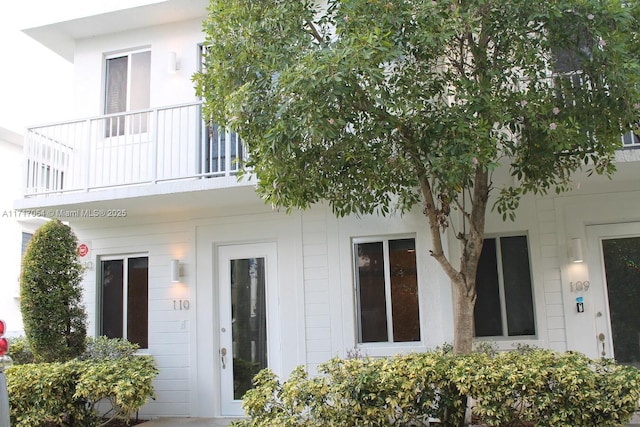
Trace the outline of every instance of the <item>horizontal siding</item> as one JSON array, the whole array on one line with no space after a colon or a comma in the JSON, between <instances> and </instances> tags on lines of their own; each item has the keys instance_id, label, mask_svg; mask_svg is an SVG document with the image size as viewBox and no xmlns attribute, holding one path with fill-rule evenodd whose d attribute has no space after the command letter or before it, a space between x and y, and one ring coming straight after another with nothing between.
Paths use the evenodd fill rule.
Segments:
<instances>
[{"instance_id":1,"label":"horizontal siding","mask_svg":"<svg viewBox=\"0 0 640 427\"><path fill-rule=\"evenodd\" d=\"M561 266L558 256L558 243L557 239L558 229L554 201L550 199L538 199L536 203L537 211L537 226L539 233L539 239L543 284L535 284L543 287L546 321L546 333L549 347L554 350L563 351L567 350L566 325L564 317L564 311L562 289Z\"/></svg>"},{"instance_id":2,"label":"horizontal siding","mask_svg":"<svg viewBox=\"0 0 640 427\"><path fill-rule=\"evenodd\" d=\"M306 355L307 366L310 372L315 373L318 364L328 360L331 356L331 314L329 280L327 219L324 209L308 210L302 218L304 279L305 287L305 311Z\"/></svg>"},{"instance_id":3,"label":"horizontal siding","mask_svg":"<svg viewBox=\"0 0 640 427\"><path fill-rule=\"evenodd\" d=\"M140 410L140 416L190 416L191 359L190 342L191 327L189 310L174 310L174 300L190 300L189 287L194 284L195 276L187 273L179 284L170 282L170 260L177 258L187 265L191 264L189 255L192 247L192 233L188 222L164 222L158 218L142 224L134 218L128 218L118 222L83 221L74 226L80 242L89 242L94 269L86 272L84 281L85 293L84 298L88 313L89 333L94 336L97 332L97 316L96 309L98 284L97 280L99 256L118 255L134 253L147 253L149 257L149 348L144 352L154 357L160 372L154 382L156 397Z\"/></svg>"}]
</instances>

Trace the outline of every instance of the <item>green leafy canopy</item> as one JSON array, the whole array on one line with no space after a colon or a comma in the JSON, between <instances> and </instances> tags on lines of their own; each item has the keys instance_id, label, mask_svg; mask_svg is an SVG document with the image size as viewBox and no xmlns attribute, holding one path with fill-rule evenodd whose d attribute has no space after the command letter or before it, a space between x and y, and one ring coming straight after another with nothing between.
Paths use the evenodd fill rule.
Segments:
<instances>
[{"instance_id":1,"label":"green leafy canopy","mask_svg":"<svg viewBox=\"0 0 640 427\"><path fill-rule=\"evenodd\" d=\"M464 191L477 186L478 171L492 171L499 165L508 167L517 184L501 187L500 211L513 211L522 192L568 188L570 173L588 163L597 173L611 173L613 151L620 146L620 135L638 119L639 85L637 2L578 0L539 2L516 0L425 1L421 0L333 0L321 5L309 0L212 0L205 28L207 35L206 68L194 77L199 93L205 97L207 113L238 131L249 148L249 165L259 178L258 191L273 205L304 208L323 199L329 201L337 214L388 212L395 207L404 210L425 199L425 190L430 191L442 214L448 215L447 204L461 201ZM572 77L552 74L556 56L569 52L581 71Z\"/></svg>"},{"instance_id":2,"label":"green leafy canopy","mask_svg":"<svg viewBox=\"0 0 640 427\"><path fill-rule=\"evenodd\" d=\"M638 2L615 0L331 0L322 3L306 0L211 0L208 20L204 23L207 46L204 69L194 76L197 91L205 100L205 114L240 133L249 153L248 172L257 174L257 192L272 205L302 209L327 200L337 215L405 212L420 203L428 221L432 242L431 253L448 275L456 292L454 351L471 351L476 272L483 242L489 195L493 191L498 212L513 219L522 194L569 190L572 173L585 167L602 175L614 172L614 151L621 146L621 135L635 127L640 118L640 46ZM460 265L454 266L446 256L441 234L450 226L461 245ZM497 169L508 172L509 180L494 174Z\"/></svg>"}]
</instances>

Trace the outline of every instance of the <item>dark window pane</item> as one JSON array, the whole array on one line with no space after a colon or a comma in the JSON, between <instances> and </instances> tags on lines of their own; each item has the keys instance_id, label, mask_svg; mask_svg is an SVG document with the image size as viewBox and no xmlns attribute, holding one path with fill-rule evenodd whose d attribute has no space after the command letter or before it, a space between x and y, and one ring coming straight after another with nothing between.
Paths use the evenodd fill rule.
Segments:
<instances>
[{"instance_id":1,"label":"dark window pane","mask_svg":"<svg viewBox=\"0 0 640 427\"><path fill-rule=\"evenodd\" d=\"M503 271L504 277L504 288L506 307L508 331L508 336L535 335L535 323L534 319L531 280L527 240L526 236L515 236L500 238Z\"/></svg>"},{"instance_id":2,"label":"dark window pane","mask_svg":"<svg viewBox=\"0 0 640 427\"><path fill-rule=\"evenodd\" d=\"M32 233L22 232L22 245L21 254L23 257L25 253L28 245L33 235Z\"/></svg>"},{"instance_id":3,"label":"dark window pane","mask_svg":"<svg viewBox=\"0 0 640 427\"><path fill-rule=\"evenodd\" d=\"M265 258L252 258L248 259L231 259L232 334L233 346L233 361L234 399L241 399L247 391L253 387L253 377L262 369L267 367L267 355L266 302L265 297L266 279Z\"/></svg>"},{"instance_id":4,"label":"dark window pane","mask_svg":"<svg viewBox=\"0 0 640 427\"><path fill-rule=\"evenodd\" d=\"M103 335L109 338L123 338L123 260L111 260L109 261L102 261L102 319L101 323Z\"/></svg>"},{"instance_id":5,"label":"dark window pane","mask_svg":"<svg viewBox=\"0 0 640 427\"><path fill-rule=\"evenodd\" d=\"M475 324L475 335L479 337L494 336L503 336L501 309L496 251L496 239L485 239L483 245L476 276L476 287L477 297L474 314Z\"/></svg>"},{"instance_id":6,"label":"dark window pane","mask_svg":"<svg viewBox=\"0 0 640 427\"><path fill-rule=\"evenodd\" d=\"M640 318L637 306L640 299L640 237L631 237L603 240L602 244L612 332L615 360L619 363L630 364L640 368Z\"/></svg>"},{"instance_id":7,"label":"dark window pane","mask_svg":"<svg viewBox=\"0 0 640 427\"><path fill-rule=\"evenodd\" d=\"M418 300L418 288L414 239L389 240L389 257L392 303L393 331L393 342L399 342L420 341L419 305Z\"/></svg>"},{"instance_id":8,"label":"dark window pane","mask_svg":"<svg viewBox=\"0 0 640 427\"><path fill-rule=\"evenodd\" d=\"M364 343L371 342L388 342L386 302L385 293L384 256L382 241L373 243L364 243L355 245L357 257L358 285L360 325L360 342Z\"/></svg>"},{"instance_id":9,"label":"dark window pane","mask_svg":"<svg viewBox=\"0 0 640 427\"><path fill-rule=\"evenodd\" d=\"M130 258L128 261L128 288L127 311L127 338L130 342L138 344L142 348L148 348L148 257L141 257L139 258Z\"/></svg>"},{"instance_id":10,"label":"dark window pane","mask_svg":"<svg viewBox=\"0 0 640 427\"><path fill-rule=\"evenodd\" d=\"M127 76L128 66L128 59L127 55L122 57L107 60L107 71L106 92L105 113L108 114L122 112L126 111Z\"/></svg>"}]
</instances>

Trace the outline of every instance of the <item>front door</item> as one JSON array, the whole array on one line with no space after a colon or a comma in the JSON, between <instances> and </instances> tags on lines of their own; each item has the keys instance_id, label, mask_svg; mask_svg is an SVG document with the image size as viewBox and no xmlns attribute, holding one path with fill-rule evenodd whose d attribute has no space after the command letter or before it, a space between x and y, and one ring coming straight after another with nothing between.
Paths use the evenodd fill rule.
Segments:
<instances>
[{"instance_id":1,"label":"front door","mask_svg":"<svg viewBox=\"0 0 640 427\"><path fill-rule=\"evenodd\" d=\"M600 353L606 357L613 357L618 363L635 365L640 368L640 317L638 313L640 298L640 225L635 223L597 227L602 230L598 239L598 243L601 260L602 272L596 271L596 277L604 283L605 294L604 299L607 303L605 307L608 323L599 334L600 344Z\"/></svg>"},{"instance_id":2,"label":"front door","mask_svg":"<svg viewBox=\"0 0 640 427\"><path fill-rule=\"evenodd\" d=\"M270 314L277 309L277 299L274 291L277 278L276 247L275 243L261 243L255 244L220 246L218 251L219 315L219 344L217 351L219 358L222 415L242 415L241 399L248 390L252 388L252 377L262 369L270 366L275 355L269 350L273 333L269 335Z\"/></svg>"}]
</instances>

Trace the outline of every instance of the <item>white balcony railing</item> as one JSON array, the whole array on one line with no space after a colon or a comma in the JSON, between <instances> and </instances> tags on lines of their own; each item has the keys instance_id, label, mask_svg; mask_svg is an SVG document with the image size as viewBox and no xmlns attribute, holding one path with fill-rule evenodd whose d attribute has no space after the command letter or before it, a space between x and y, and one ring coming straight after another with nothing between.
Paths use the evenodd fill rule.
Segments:
<instances>
[{"instance_id":1,"label":"white balcony railing","mask_svg":"<svg viewBox=\"0 0 640 427\"><path fill-rule=\"evenodd\" d=\"M201 103L187 104L126 113L121 113L86 119L28 128L24 144L25 166L25 197L58 193L75 192L132 185L151 184L168 181L229 176L237 173L245 157L243 145L237 134L209 124L202 119Z\"/></svg>"}]
</instances>

